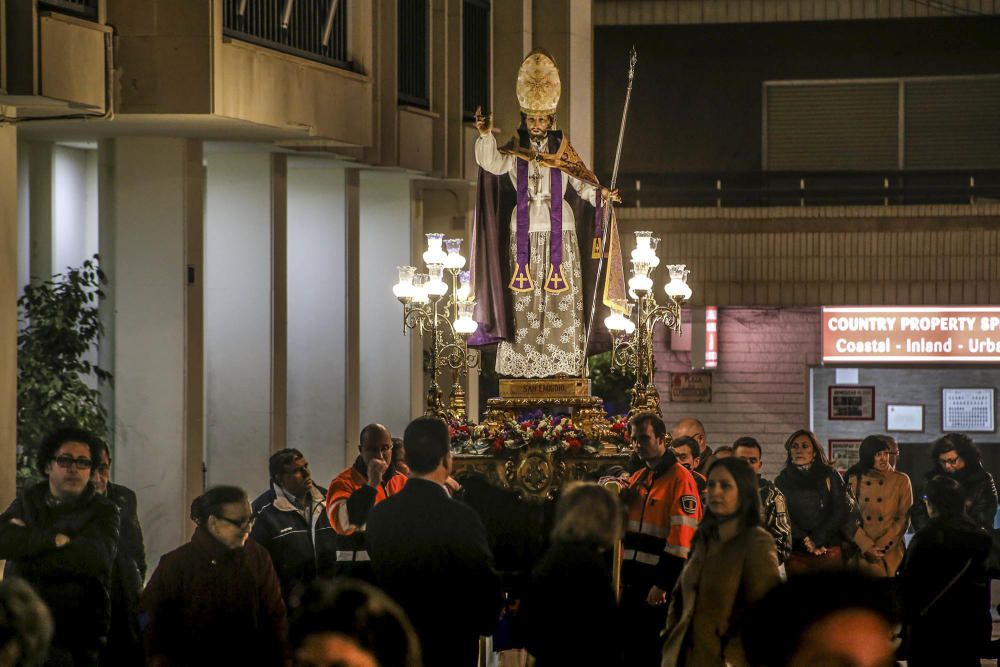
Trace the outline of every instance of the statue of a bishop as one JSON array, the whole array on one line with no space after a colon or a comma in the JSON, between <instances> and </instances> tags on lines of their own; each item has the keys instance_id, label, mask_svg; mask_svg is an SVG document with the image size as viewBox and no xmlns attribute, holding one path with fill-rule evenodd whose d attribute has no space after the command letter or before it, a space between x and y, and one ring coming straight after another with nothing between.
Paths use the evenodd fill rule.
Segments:
<instances>
[{"instance_id":1,"label":"statue of a bishop","mask_svg":"<svg viewBox=\"0 0 1000 667\"><path fill-rule=\"evenodd\" d=\"M495 370L502 377L537 378L559 376L582 376L588 347L586 335L590 301L594 289L603 288L605 305L617 299L624 311L624 284L616 228L608 245L618 262L601 262L603 230L602 208L618 197L603 187L555 124L555 114L560 95L559 73L553 58L538 49L527 56L519 69L516 90L522 120L515 137L499 148L492 131L492 114L484 116L477 110L476 126L480 134L475 147L475 158L480 167L474 235L473 280L477 302L474 317L480 325L469 345L486 346L499 342ZM600 341L598 327L594 327L590 348Z\"/></svg>"}]
</instances>

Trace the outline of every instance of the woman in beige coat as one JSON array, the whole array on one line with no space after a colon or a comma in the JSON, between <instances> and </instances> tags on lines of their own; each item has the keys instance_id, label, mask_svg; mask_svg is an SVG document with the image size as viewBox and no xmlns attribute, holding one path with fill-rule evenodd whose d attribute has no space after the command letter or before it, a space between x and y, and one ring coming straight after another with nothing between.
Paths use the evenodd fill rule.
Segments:
<instances>
[{"instance_id":1,"label":"woman in beige coat","mask_svg":"<svg viewBox=\"0 0 1000 667\"><path fill-rule=\"evenodd\" d=\"M850 468L845 475L847 484L858 504L861 524L855 533L854 540L859 552L857 560L860 571L871 576L882 577L893 577L902 561L905 548L903 537L908 525L908 513L913 501L911 483L908 475L892 470L889 464L889 445L881 438L872 434L862 441L859 451L859 462Z\"/></svg>"},{"instance_id":2,"label":"woman in beige coat","mask_svg":"<svg viewBox=\"0 0 1000 667\"><path fill-rule=\"evenodd\" d=\"M706 492L707 512L695 538L692 550L673 592L665 633L662 666L705 667L744 666L746 662L739 636L739 617L752 602L760 598L780 580L774 539L760 524L760 498L755 474L745 461L735 458L716 460L709 470Z\"/></svg>"}]
</instances>

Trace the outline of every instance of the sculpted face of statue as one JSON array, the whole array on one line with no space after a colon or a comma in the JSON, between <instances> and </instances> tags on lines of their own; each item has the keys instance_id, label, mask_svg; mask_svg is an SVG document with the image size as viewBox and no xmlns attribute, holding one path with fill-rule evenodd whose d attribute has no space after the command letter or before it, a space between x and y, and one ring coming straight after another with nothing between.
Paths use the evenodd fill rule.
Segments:
<instances>
[{"instance_id":1,"label":"sculpted face of statue","mask_svg":"<svg viewBox=\"0 0 1000 667\"><path fill-rule=\"evenodd\" d=\"M551 116L545 115L525 115L525 125L529 133L532 138L539 138L544 137L551 128Z\"/></svg>"}]
</instances>

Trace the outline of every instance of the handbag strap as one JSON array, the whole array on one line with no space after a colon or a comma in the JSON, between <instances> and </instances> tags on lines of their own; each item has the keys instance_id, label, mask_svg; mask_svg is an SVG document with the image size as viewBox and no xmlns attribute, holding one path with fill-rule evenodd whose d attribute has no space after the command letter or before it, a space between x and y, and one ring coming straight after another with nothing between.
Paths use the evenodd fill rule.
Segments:
<instances>
[{"instance_id":1,"label":"handbag strap","mask_svg":"<svg viewBox=\"0 0 1000 667\"><path fill-rule=\"evenodd\" d=\"M931 607L939 601L958 581L965 573L971 565L973 560L972 558L969 558L961 569L947 584L920 612L919 617L924 617Z\"/></svg>"}]
</instances>

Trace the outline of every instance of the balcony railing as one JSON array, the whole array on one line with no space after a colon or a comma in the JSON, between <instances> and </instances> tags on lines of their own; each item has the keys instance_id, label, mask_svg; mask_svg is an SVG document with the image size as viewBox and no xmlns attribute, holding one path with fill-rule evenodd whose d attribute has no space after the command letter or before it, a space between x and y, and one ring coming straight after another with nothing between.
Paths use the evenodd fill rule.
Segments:
<instances>
[{"instance_id":1,"label":"balcony railing","mask_svg":"<svg viewBox=\"0 0 1000 667\"><path fill-rule=\"evenodd\" d=\"M428 76L429 50L428 27L428 0L398 0L398 103L429 109Z\"/></svg>"},{"instance_id":2,"label":"balcony railing","mask_svg":"<svg viewBox=\"0 0 1000 667\"><path fill-rule=\"evenodd\" d=\"M625 206L654 207L737 207L870 205L877 206L927 204L965 204L989 201L1000 201L1000 171L978 171L813 172L764 172L717 174L693 173L621 174L618 183Z\"/></svg>"},{"instance_id":3,"label":"balcony railing","mask_svg":"<svg viewBox=\"0 0 1000 667\"><path fill-rule=\"evenodd\" d=\"M45 10L67 14L91 20L98 20L99 0L39 0L38 4L39 10Z\"/></svg>"},{"instance_id":4,"label":"balcony railing","mask_svg":"<svg viewBox=\"0 0 1000 667\"><path fill-rule=\"evenodd\" d=\"M346 69L353 69L348 55L347 12L350 3L345 0L223 0L223 32L226 37L256 44L267 48Z\"/></svg>"},{"instance_id":5,"label":"balcony railing","mask_svg":"<svg viewBox=\"0 0 1000 667\"><path fill-rule=\"evenodd\" d=\"M466 121L473 121L475 109L480 106L485 110L490 110L490 55L491 51L490 26L490 0L464 0L463 7L463 114Z\"/></svg>"}]
</instances>

